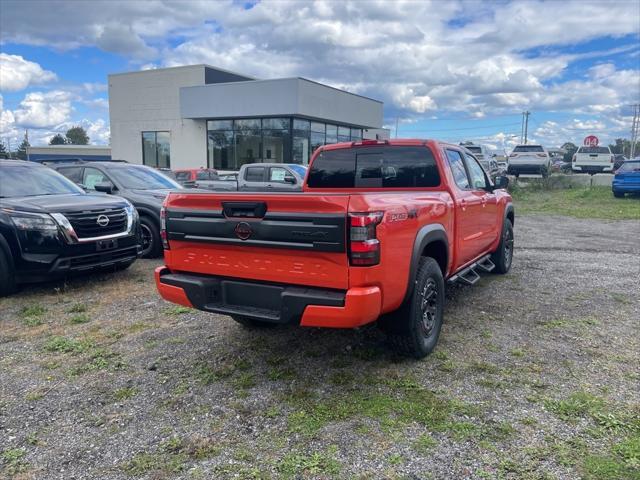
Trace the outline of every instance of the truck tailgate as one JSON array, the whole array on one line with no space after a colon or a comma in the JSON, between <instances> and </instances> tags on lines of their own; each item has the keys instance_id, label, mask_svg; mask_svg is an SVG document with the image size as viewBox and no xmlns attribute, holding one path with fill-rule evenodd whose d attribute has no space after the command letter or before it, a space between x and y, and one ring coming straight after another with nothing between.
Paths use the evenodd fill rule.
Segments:
<instances>
[{"instance_id":1,"label":"truck tailgate","mask_svg":"<svg viewBox=\"0 0 640 480\"><path fill-rule=\"evenodd\" d=\"M197 193L182 194L173 192L166 200L166 228L170 249L165 251L165 261L170 270L176 272L182 271L227 277L347 290L349 266L346 250L346 226L349 196L340 194L318 195L295 193Z\"/></svg>"}]
</instances>

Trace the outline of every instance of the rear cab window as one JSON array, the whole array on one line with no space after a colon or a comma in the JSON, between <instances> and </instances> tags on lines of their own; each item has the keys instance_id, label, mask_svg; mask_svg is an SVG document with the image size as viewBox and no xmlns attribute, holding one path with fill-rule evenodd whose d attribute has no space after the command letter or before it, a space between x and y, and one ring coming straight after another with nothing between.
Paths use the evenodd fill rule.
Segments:
<instances>
[{"instance_id":1,"label":"rear cab window","mask_svg":"<svg viewBox=\"0 0 640 480\"><path fill-rule=\"evenodd\" d=\"M605 154L610 155L611 153L609 147L596 147L586 146L582 146L578 149L577 153L592 154Z\"/></svg>"},{"instance_id":2,"label":"rear cab window","mask_svg":"<svg viewBox=\"0 0 640 480\"><path fill-rule=\"evenodd\" d=\"M263 182L265 179L265 167L247 167L245 175L245 180L248 182Z\"/></svg>"},{"instance_id":3,"label":"rear cab window","mask_svg":"<svg viewBox=\"0 0 640 480\"><path fill-rule=\"evenodd\" d=\"M424 146L400 146L389 145L378 147L360 147L322 151L311 165L307 182L308 188L429 188L439 186L441 182L436 162L430 149Z\"/></svg>"},{"instance_id":4,"label":"rear cab window","mask_svg":"<svg viewBox=\"0 0 640 480\"><path fill-rule=\"evenodd\" d=\"M542 146L538 145L519 145L514 148L513 152L520 152L525 153L529 152L538 153L544 153L544 150Z\"/></svg>"},{"instance_id":5,"label":"rear cab window","mask_svg":"<svg viewBox=\"0 0 640 480\"><path fill-rule=\"evenodd\" d=\"M175 176L176 180L181 181L187 181L191 179L191 172L187 171L179 171L175 173Z\"/></svg>"},{"instance_id":6,"label":"rear cab window","mask_svg":"<svg viewBox=\"0 0 640 480\"><path fill-rule=\"evenodd\" d=\"M78 184L82 183L82 179L83 167L77 166L71 166L67 167L61 167L56 170L75 183Z\"/></svg>"}]
</instances>

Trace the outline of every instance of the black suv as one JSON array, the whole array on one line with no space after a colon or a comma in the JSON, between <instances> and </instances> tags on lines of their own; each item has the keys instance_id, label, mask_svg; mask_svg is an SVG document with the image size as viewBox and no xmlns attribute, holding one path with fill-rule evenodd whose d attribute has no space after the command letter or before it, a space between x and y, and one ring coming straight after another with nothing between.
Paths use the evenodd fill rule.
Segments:
<instances>
[{"instance_id":1,"label":"black suv","mask_svg":"<svg viewBox=\"0 0 640 480\"><path fill-rule=\"evenodd\" d=\"M133 263L141 253L141 235L137 212L130 202L121 198L87 193L63 176L48 168L33 162L17 160L0 160L0 296L10 293L18 283L46 280L72 273L100 269L124 269Z\"/></svg>"},{"instance_id":2,"label":"black suv","mask_svg":"<svg viewBox=\"0 0 640 480\"><path fill-rule=\"evenodd\" d=\"M48 165L87 190L115 194L125 198L131 202L139 213L142 232L143 246L142 256L146 258L153 258L162 254L162 244L160 236L160 210L165 197L171 190L183 188L177 182L155 169L141 165L132 164L122 161L79 161L71 163L58 162Z\"/></svg>"}]
</instances>

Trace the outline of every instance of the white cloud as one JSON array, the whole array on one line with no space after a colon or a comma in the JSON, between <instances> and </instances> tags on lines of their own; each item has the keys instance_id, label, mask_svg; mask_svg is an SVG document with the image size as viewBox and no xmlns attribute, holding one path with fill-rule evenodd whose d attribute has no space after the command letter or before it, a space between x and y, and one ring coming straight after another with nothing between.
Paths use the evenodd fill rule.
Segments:
<instances>
[{"instance_id":1,"label":"white cloud","mask_svg":"<svg viewBox=\"0 0 640 480\"><path fill-rule=\"evenodd\" d=\"M17 55L11 55L4 53L0 53L0 91L19 91L33 85L39 85L52 82L57 79L56 75L52 72L44 69L37 63L26 60L21 56Z\"/></svg>"},{"instance_id":2,"label":"white cloud","mask_svg":"<svg viewBox=\"0 0 640 480\"><path fill-rule=\"evenodd\" d=\"M72 109L71 102L71 96L68 92L55 90L48 92L34 92L28 93L20 103L19 108L15 109L13 113L15 117L15 124L20 127L27 128L49 128L69 120Z\"/></svg>"}]
</instances>

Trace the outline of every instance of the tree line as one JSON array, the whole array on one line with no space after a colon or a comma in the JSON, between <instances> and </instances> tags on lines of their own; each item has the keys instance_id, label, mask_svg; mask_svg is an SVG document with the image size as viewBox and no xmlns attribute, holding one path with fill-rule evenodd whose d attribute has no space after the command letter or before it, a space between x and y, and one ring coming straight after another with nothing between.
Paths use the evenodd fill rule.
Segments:
<instances>
[{"instance_id":1,"label":"tree line","mask_svg":"<svg viewBox=\"0 0 640 480\"><path fill-rule=\"evenodd\" d=\"M88 145L90 139L85 129L81 126L75 126L68 129L64 136L59 133L53 136L49 141L49 145ZM26 131L25 136L17 149L10 152L4 142L5 141L0 140L0 158L12 158L27 159L27 148L31 146Z\"/></svg>"}]
</instances>

